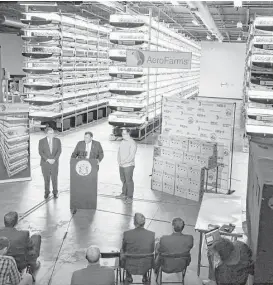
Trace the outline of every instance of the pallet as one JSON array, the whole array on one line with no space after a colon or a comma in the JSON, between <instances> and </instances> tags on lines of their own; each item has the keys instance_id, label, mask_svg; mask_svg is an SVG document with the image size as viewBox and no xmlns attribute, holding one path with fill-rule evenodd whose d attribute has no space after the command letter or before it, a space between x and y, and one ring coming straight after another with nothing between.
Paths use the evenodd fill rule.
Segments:
<instances>
[{"instance_id":1,"label":"pallet","mask_svg":"<svg viewBox=\"0 0 273 285\"><path fill-rule=\"evenodd\" d=\"M90 110L86 110L82 112L74 114L72 114L59 118L55 118L51 120L43 120L43 118L41 118L39 126L38 124L34 124L32 125L36 128L33 130L37 130L37 128L43 129L48 126L48 127L52 127L53 129L58 131L60 133L64 133L70 131L89 125L102 119L108 117L109 113L108 106L106 105L99 107L98 109Z\"/></svg>"},{"instance_id":2,"label":"pallet","mask_svg":"<svg viewBox=\"0 0 273 285\"><path fill-rule=\"evenodd\" d=\"M155 119L155 120L150 121L143 125L139 127L129 128L131 131L131 137L135 140L140 141L147 137L150 134L154 132L160 128L161 126L161 116L156 118ZM123 127L125 128L119 127L115 127L113 128L113 132L110 136L109 139L112 141L117 141L122 139L122 130L127 127Z\"/></svg>"}]
</instances>

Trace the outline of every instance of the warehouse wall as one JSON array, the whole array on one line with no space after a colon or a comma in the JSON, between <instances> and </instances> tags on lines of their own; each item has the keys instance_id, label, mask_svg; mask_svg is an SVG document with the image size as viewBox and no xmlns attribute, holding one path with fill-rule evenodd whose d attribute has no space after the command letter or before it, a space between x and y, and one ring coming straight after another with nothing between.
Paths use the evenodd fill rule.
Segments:
<instances>
[{"instance_id":1,"label":"warehouse wall","mask_svg":"<svg viewBox=\"0 0 273 285\"><path fill-rule=\"evenodd\" d=\"M241 43L229 43L207 42L202 42L201 70L200 89L200 96L209 97L215 97L230 98L241 99L243 95L242 91L243 87L244 70L246 53L246 45Z\"/></svg>"},{"instance_id":2,"label":"warehouse wall","mask_svg":"<svg viewBox=\"0 0 273 285\"><path fill-rule=\"evenodd\" d=\"M15 35L11 34L4 34L2 33L0 37L0 43L2 54L1 53L2 61L2 68L4 68L13 75L20 75L25 73L22 71L23 63L22 48L23 50L23 41L20 36Z\"/></svg>"}]
</instances>

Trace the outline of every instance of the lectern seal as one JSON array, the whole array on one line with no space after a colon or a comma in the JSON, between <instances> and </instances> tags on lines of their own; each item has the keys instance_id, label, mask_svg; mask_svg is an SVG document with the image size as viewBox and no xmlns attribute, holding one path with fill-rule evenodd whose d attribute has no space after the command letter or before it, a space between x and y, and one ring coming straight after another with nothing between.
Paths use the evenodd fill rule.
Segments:
<instances>
[{"instance_id":1,"label":"lectern seal","mask_svg":"<svg viewBox=\"0 0 273 285\"><path fill-rule=\"evenodd\" d=\"M92 169L92 167L90 163L91 162L85 161L87 160L83 160L79 161L76 165L76 172L81 176L85 176L89 175Z\"/></svg>"}]
</instances>

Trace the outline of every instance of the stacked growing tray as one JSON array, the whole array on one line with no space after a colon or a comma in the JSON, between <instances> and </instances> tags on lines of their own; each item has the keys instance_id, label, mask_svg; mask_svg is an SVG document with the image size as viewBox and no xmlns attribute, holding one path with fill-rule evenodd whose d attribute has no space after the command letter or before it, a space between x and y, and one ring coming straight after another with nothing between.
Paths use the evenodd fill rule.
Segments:
<instances>
[{"instance_id":1,"label":"stacked growing tray","mask_svg":"<svg viewBox=\"0 0 273 285\"><path fill-rule=\"evenodd\" d=\"M29 124L28 109L28 105L20 104L12 104L10 109L5 105L0 105L0 154L8 177L12 177L28 168L29 166ZM5 175L3 172L0 176Z\"/></svg>"},{"instance_id":2,"label":"stacked growing tray","mask_svg":"<svg viewBox=\"0 0 273 285\"><path fill-rule=\"evenodd\" d=\"M87 122L92 119L88 117L89 111L107 104L110 96L108 89L108 85L110 78L108 69L109 65L108 52L110 29L98 25L85 18L80 17L73 15L69 16L56 13L28 12L25 19L21 21L27 26L23 29L22 38L24 42L23 56L25 57L24 70L27 76L24 86L27 97L27 101L31 103L30 112L30 117L35 118L45 118L49 120L63 119L67 116L74 114L79 125L82 120L84 115Z\"/></svg>"},{"instance_id":3,"label":"stacked growing tray","mask_svg":"<svg viewBox=\"0 0 273 285\"><path fill-rule=\"evenodd\" d=\"M251 135L273 135L273 110L272 106L273 102L273 17L257 17L252 25L248 42L247 53L245 79L245 91L246 125L246 132Z\"/></svg>"},{"instance_id":4,"label":"stacked growing tray","mask_svg":"<svg viewBox=\"0 0 273 285\"><path fill-rule=\"evenodd\" d=\"M141 129L153 122L161 119L162 99L163 96L169 96L180 94L184 97L189 98L198 94L200 67L200 46L196 43L185 38L172 30L148 17L139 15L135 16L129 15L110 15L110 23L115 29L110 34L110 42L115 45L109 52L109 57L112 61L112 65L108 68L112 79L109 85L109 90L112 94L109 106L114 112L109 115L109 124L117 128L126 127L137 129ZM192 52L192 61L190 70L155 68L131 67L126 65L126 55L128 49L133 50Z\"/></svg>"}]
</instances>

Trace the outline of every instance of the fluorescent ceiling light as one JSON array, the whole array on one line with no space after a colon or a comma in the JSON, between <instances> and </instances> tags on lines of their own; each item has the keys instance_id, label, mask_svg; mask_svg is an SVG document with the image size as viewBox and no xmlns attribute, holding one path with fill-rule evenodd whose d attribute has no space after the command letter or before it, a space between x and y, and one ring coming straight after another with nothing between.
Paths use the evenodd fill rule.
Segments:
<instances>
[{"instance_id":1,"label":"fluorescent ceiling light","mask_svg":"<svg viewBox=\"0 0 273 285\"><path fill-rule=\"evenodd\" d=\"M178 1L173 0L169 1L175 6L179 6L180 4L179 5Z\"/></svg>"},{"instance_id":2,"label":"fluorescent ceiling light","mask_svg":"<svg viewBox=\"0 0 273 285\"><path fill-rule=\"evenodd\" d=\"M192 20L192 23L197 26L201 26L200 25L197 21L198 20L193 19L195 20Z\"/></svg>"},{"instance_id":3,"label":"fluorescent ceiling light","mask_svg":"<svg viewBox=\"0 0 273 285\"><path fill-rule=\"evenodd\" d=\"M237 28L242 28L243 26L242 22L239 21L237 24Z\"/></svg>"},{"instance_id":4,"label":"fluorescent ceiling light","mask_svg":"<svg viewBox=\"0 0 273 285\"><path fill-rule=\"evenodd\" d=\"M42 6L46 7L57 6L57 4L58 3L49 1L47 2L35 2L29 1L31 2L19 2L20 5L27 6Z\"/></svg>"},{"instance_id":5,"label":"fluorescent ceiling light","mask_svg":"<svg viewBox=\"0 0 273 285\"><path fill-rule=\"evenodd\" d=\"M234 7L242 7L242 0L234 0Z\"/></svg>"}]
</instances>

